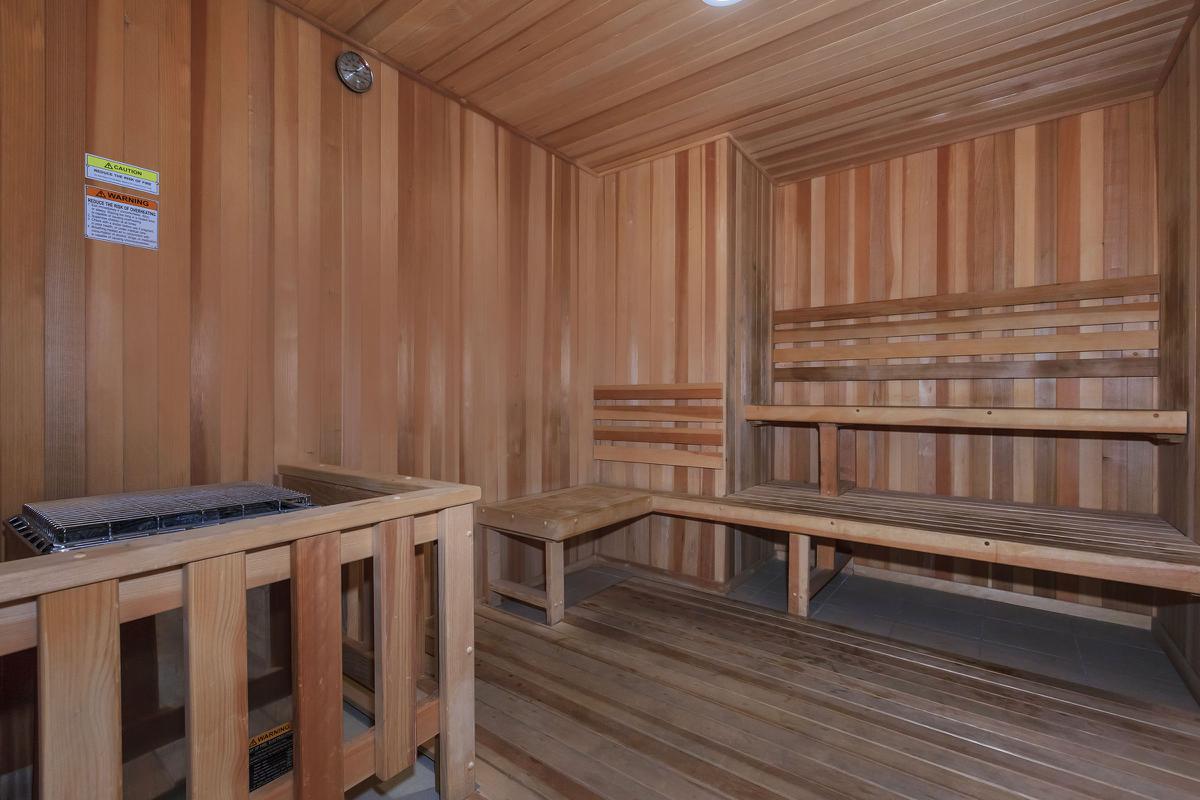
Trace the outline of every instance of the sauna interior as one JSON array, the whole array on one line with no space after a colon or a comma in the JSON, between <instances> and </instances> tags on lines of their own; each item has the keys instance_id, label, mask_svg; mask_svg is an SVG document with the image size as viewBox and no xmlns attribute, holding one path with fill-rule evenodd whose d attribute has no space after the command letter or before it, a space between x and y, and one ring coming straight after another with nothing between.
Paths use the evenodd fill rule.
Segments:
<instances>
[{"instance_id":1,"label":"sauna interior","mask_svg":"<svg viewBox=\"0 0 1200 800\"><path fill-rule=\"evenodd\" d=\"M0 0L0 800L224 799L759 800L874 798L1200 799L1200 334L1200 9L1193 0Z\"/></svg>"}]
</instances>

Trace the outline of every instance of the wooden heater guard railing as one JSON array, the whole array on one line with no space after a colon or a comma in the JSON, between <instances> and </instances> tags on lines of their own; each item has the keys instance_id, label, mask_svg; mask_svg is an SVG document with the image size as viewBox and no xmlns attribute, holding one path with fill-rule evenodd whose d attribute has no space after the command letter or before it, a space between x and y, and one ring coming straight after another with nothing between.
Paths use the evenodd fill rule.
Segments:
<instances>
[{"instance_id":1,"label":"wooden heater guard railing","mask_svg":"<svg viewBox=\"0 0 1200 800\"><path fill-rule=\"evenodd\" d=\"M442 797L459 800L474 792L473 614L472 506L481 495L476 487L408 479L402 493L189 532L0 564L0 655L38 647L38 793L49 799L122 797L120 623L183 607L187 679L185 707L190 798L248 797L246 589L291 578L295 764L292 773L254 792L253 798L330 798L374 775L390 779L413 763L418 745L438 734L437 757ZM353 740L342 742L341 565L368 558L373 561L375 668L374 726ZM425 623L415 599L416 545L437 542L438 691L436 696L417 704L415 654Z\"/></svg>"}]
</instances>

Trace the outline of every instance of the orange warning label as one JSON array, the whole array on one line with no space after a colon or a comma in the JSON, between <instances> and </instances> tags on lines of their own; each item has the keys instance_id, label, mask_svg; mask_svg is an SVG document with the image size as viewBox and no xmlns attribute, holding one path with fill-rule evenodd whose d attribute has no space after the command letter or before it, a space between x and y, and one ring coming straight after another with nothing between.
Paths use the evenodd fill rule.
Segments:
<instances>
[{"instance_id":1,"label":"orange warning label","mask_svg":"<svg viewBox=\"0 0 1200 800\"><path fill-rule=\"evenodd\" d=\"M88 239L153 250L158 250L158 205L156 201L125 193L96 187L85 184L84 211L84 236Z\"/></svg>"},{"instance_id":2,"label":"orange warning label","mask_svg":"<svg viewBox=\"0 0 1200 800\"><path fill-rule=\"evenodd\" d=\"M128 194L90 186L85 186L86 192L88 196L154 211L158 211L158 202Z\"/></svg>"}]
</instances>

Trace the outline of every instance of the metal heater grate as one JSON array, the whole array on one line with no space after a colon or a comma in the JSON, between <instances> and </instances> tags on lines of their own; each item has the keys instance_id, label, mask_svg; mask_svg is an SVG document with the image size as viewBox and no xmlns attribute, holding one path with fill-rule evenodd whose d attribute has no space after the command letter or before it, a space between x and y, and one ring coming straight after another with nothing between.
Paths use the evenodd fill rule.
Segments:
<instances>
[{"instance_id":1,"label":"metal heater grate","mask_svg":"<svg viewBox=\"0 0 1200 800\"><path fill-rule=\"evenodd\" d=\"M312 503L306 494L266 484L243 482L125 493L25 504L22 514L8 520L12 529L38 553L66 550L261 516L284 513L311 507Z\"/></svg>"}]
</instances>

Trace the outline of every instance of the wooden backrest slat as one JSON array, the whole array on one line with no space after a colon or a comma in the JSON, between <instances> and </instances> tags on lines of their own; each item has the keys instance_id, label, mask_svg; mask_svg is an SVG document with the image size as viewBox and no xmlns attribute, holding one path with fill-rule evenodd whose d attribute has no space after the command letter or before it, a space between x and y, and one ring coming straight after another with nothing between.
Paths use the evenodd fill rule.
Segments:
<instances>
[{"instance_id":1,"label":"wooden backrest slat","mask_svg":"<svg viewBox=\"0 0 1200 800\"><path fill-rule=\"evenodd\" d=\"M600 425L593 428L593 440L598 441L610 441L677 444L720 447L723 443L723 431L717 428L693 428L668 426L622 426Z\"/></svg>"},{"instance_id":2,"label":"wooden backrest slat","mask_svg":"<svg viewBox=\"0 0 1200 800\"><path fill-rule=\"evenodd\" d=\"M674 384L638 384L616 385L598 385L594 387L593 395L595 400L721 400L723 396L723 385L719 383L676 383Z\"/></svg>"},{"instance_id":3,"label":"wooden backrest slat","mask_svg":"<svg viewBox=\"0 0 1200 800\"><path fill-rule=\"evenodd\" d=\"M1115 351L1144 351L1157 349L1159 342L1157 331L1120 331L1116 332L1020 336L996 338L981 338L875 344L841 345L814 347L777 348L772 352L774 363L827 362L855 360L1013 354L1092 352Z\"/></svg>"},{"instance_id":4,"label":"wooden backrest slat","mask_svg":"<svg viewBox=\"0 0 1200 800\"><path fill-rule=\"evenodd\" d=\"M609 461L711 469L722 469L724 465L723 455L716 453L710 453L676 449L624 447L597 445L593 447L593 458L602 461Z\"/></svg>"},{"instance_id":5,"label":"wooden backrest slat","mask_svg":"<svg viewBox=\"0 0 1200 800\"><path fill-rule=\"evenodd\" d=\"M40 797L55 800L89 800L122 798L121 712L118 581L110 580L41 595L38 600L38 740Z\"/></svg>"},{"instance_id":6,"label":"wooden backrest slat","mask_svg":"<svg viewBox=\"0 0 1200 800\"><path fill-rule=\"evenodd\" d=\"M193 798L244 798L248 796L249 776L248 747L246 560L244 552L186 564L184 568L184 608L187 675L185 709L188 750L187 794Z\"/></svg>"},{"instance_id":7,"label":"wooden backrest slat","mask_svg":"<svg viewBox=\"0 0 1200 800\"><path fill-rule=\"evenodd\" d=\"M1077 308L990 314L971 314L946 318L895 321L857 324L840 324L817 327L804 327L776 330L773 335L774 344L949 334L1134 323L1159 321L1159 303L1153 302L1081 307Z\"/></svg>"},{"instance_id":8,"label":"wooden backrest slat","mask_svg":"<svg viewBox=\"0 0 1200 800\"><path fill-rule=\"evenodd\" d=\"M295 744L294 787L297 800L316 800L343 795L342 722L341 598L340 539L339 533L326 533L292 542L292 574L291 578Z\"/></svg>"},{"instance_id":9,"label":"wooden backrest slat","mask_svg":"<svg viewBox=\"0 0 1200 800\"><path fill-rule=\"evenodd\" d=\"M1129 277L1023 287L1000 290L937 295L776 311L773 317L773 325L932 312L937 312L1058 302L1153 295L1159 293L1159 278L1156 274Z\"/></svg>"},{"instance_id":10,"label":"wooden backrest slat","mask_svg":"<svg viewBox=\"0 0 1200 800\"><path fill-rule=\"evenodd\" d=\"M594 407L593 420L614 421L649 421L672 422L721 422L725 416L722 406L656 406L610 405Z\"/></svg>"},{"instance_id":11,"label":"wooden backrest slat","mask_svg":"<svg viewBox=\"0 0 1200 800\"><path fill-rule=\"evenodd\" d=\"M1030 360L881 364L829 365L798 367L776 367L773 372L774 382L827 382L913 380L996 379L1000 380L1030 378L1052 379L1078 377L1108 378L1123 377L1156 377L1159 371L1159 358L1132 356L1123 358L1060 358L1048 360Z\"/></svg>"},{"instance_id":12,"label":"wooden backrest slat","mask_svg":"<svg viewBox=\"0 0 1200 800\"><path fill-rule=\"evenodd\" d=\"M417 566L414 545L414 527L412 518L376 524L373 530L374 670L375 775L384 781L390 779L413 765L417 744L415 740L416 676L414 669L419 636L423 635L417 613Z\"/></svg>"}]
</instances>

